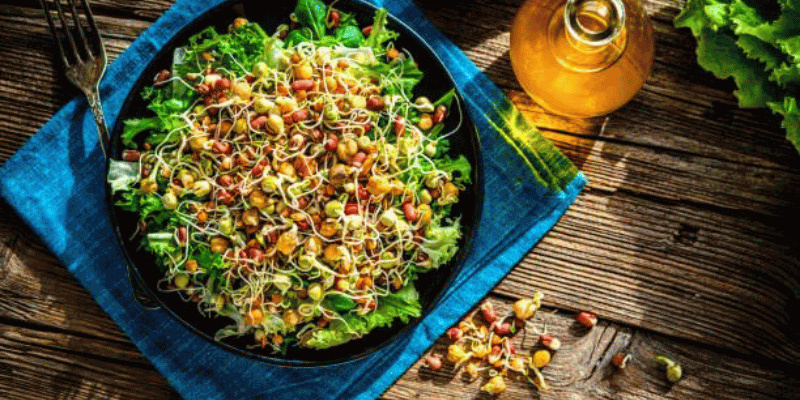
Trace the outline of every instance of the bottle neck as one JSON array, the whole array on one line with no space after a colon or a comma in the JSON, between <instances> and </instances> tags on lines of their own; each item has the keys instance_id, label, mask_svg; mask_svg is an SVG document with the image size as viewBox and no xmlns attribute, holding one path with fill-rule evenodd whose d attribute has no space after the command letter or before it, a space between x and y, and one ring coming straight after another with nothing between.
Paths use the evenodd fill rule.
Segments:
<instances>
[{"instance_id":1,"label":"bottle neck","mask_svg":"<svg viewBox=\"0 0 800 400\"><path fill-rule=\"evenodd\" d=\"M553 53L556 58L561 64L570 69L583 72L596 72L604 69L613 64L624 52L627 41L627 36L625 30L626 12L622 0L568 0L562 13L556 12L551 19L548 35Z\"/></svg>"}]
</instances>

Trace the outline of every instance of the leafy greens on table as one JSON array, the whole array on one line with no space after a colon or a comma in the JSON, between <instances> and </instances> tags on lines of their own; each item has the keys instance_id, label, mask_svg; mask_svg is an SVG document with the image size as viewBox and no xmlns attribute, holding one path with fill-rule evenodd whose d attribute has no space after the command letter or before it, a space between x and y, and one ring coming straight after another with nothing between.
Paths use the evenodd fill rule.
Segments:
<instances>
[{"instance_id":1,"label":"leafy greens on table","mask_svg":"<svg viewBox=\"0 0 800 400\"><path fill-rule=\"evenodd\" d=\"M794 0L687 0L684 9L675 19L675 26L690 28L697 39L697 49L698 63L720 79L732 77L739 89L735 92L740 107L749 108L769 107L772 111L784 117L782 125L786 130L788 139L800 152L800 110L797 103L797 98L800 81L800 1Z\"/></svg>"}]
</instances>

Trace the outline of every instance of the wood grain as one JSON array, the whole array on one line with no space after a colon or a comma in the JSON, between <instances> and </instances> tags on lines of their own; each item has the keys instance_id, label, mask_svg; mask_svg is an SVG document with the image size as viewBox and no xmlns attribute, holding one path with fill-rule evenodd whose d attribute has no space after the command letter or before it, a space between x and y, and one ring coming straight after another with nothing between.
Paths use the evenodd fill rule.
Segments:
<instances>
[{"instance_id":1,"label":"wood grain","mask_svg":"<svg viewBox=\"0 0 800 400\"><path fill-rule=\"evenodd\" d=\"M126 362L113 357L118 355L113 346L99 346L97 340L90 340L65 334L46 334L39 330L4 326L0 326L0 373L3 377L0 381L0 398L20 400L63 399L176 399L180 398L148 364Z\"/></svg>"},{"instance_id":2,"label":"wood grain","mask_svg":"<svg viewBox=\"0 0 800 400\"><path fill-rule=\"evenodd\" d=\"M508 379L508 390L497 399L531 398L544 400L551 399L706 399L716 398L734 400L793 398L799 376L786 366L762 365L733 357L724 357L717 352L691 344L670 340L660 335L603 321L590 330L574 322L570 315L556 314L548 323L548 331L562 340L562 348L554 354L551 364L542 371L550 389L540 392L524 381ZM439 371L431 371L420 361L407 371L401 379L383 395L386 400L418 398L423 399L488 399L494 397L478 391L487 378L485 374L477 381L469 382L462 371L454 371L449 362ZM672 386L665 380L665 372L654 365L654 356L665 354L680 363L685 377ZM515 337L519 355L527 355L541 348L536 342L537 336L530 332L520 332ZM610 363L610 358L618 353L630 354L632 358L624 370L619 370ZM444 337L435 344L429 353L445 355L448 342ZM509 303L500 303L500 310Z\"/></svg>"}]
</instances>

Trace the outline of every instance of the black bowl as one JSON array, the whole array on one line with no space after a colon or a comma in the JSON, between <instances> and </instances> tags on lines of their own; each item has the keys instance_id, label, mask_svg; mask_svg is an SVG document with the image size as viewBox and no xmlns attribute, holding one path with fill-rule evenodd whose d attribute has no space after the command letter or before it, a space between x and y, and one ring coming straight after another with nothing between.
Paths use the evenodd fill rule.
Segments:
<instances>
[{"instance_id":1,"label":"black bowl","mask_svg":"<svg viewBox=\"0 0 800 400\"><path fill-rule=\"evenodd\" d=\"M274 354L259 348L247 348L253 343L251 338L227 339L221 342L213 339L215 332L232 322L226 318L207 318L199 313L195 303L185 303L177 294L158 291L157 284L162 276L151 255L138 248L137 240L128 240L136 229L137 215L116 209L107 184L107 196L113 225L128 262L132 287L139 292L138 300L146 305L155 305L164 309L198 335L230 351L281 365L300 366L328 365L359 359L397 339L422 319L415 319L408 324L396 323L388 328L376 329L363 337L333 348L322 350L290 348L286 355ZM259 0L232 0L219 5L200 16L171 39L142 72L125 101L113 130L111 140L111 158L120 159L123 148L120 137L125 119L152 116L140 94L143 88L152 84L152 78L157 72L170 66L174 49L186 43L190 36L209 26L214 26L221 32L237 17L245 17L260 24L268 32L272 32L281 24L287 22L294 7L293 2L266 2ZM460 195L460 201L453 207L453 216L461 216L463 235L458 253L451 262L421 276L415 284L420 296L424 318L458 271L468 251L482 207L482 172L478 139L474 125L465 109L462 96L458 92L457 110L453 109L446 121L446 131L458 125L458 111L464 119L460 130L450 137L452 155L464 154L472 166L472 185ZM419 35L390 14L388 26L401 34L396 42L397 48L409 50L425 75L414 94L436 99L456 86L446 67ZM335 4L340 10L355 14L361 26L370 25L377 8L359 0L347 0Z\"/></svg>"}]
</instances>

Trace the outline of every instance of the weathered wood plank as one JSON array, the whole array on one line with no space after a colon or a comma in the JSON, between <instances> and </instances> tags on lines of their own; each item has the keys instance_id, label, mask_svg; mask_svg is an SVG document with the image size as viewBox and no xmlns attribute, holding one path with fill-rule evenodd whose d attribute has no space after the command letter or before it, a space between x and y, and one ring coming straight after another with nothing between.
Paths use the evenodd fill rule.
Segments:
<instances>
[{"instance_id":1,"label":"weathered wood plank","mask_svg":"<svg viewBox=\"0 0 800 400\"><path fill-rule=\"evenodd\" d=\"M761 355L796 363L800 349L797 344L797 310L793 306L799 294L800 278L798 274L797 231L781 229L779 222L771 225L747 218L708 213L687 204L666 208L656 202L619 194L611 195L590 188L576 202L553 230L496 289L510 295L530 294L532 287L546 288L551 294L547 304L566 309L593 309L606 317L623 323L742 352Z\"/></svg>"},{"instance_id":2,"label":"weathered wood plank","mask_svg":"<svg viewBox=\"0 0 800 400\"><path fill-rule=\"evenodd\" d=\"M21 321L27 323L121 343L130 343L128 339L97 305L92 298L60 263L22 223L13 216L12 212L5 203L0 203L0 294L0 319Z\"/></svg>"},{"instance_id":3,"label":"weathered wood plank","mask_svg":"<svg viewBox=\"0 0 800 400\"><path fill-rule=\"evenodd\" d=\"M0 398L25 400L58 399L93 399L97 398L114 399L176 399L180 398L166 383L162 377L147 364L122 362L108 359L108 353L113 347L100 347L97 342L62 334L45 335L41 331L5 326L0 327Z\"/></svg>"},{"instance_id":4,"label":"weathered wood plank","mask_svg":"<svg viewBox=\"0 0 800 400\"><path fill-rule=\"evenodd\" d=\"M531 398L552 399L704 399L716 398L734 400L791 398L795 396L795 387L800 381L800 376L792 369L767 363L761 364L728 356L694 345L673 341L662 336L602 321L590 331L573 321L570 314L556 314L548 325L549 331L562 340L562 348L553 357L551 364L542 371L551 389L539 392L529 384L508 379L508 391L496 398L501 399ZM495 398L479 392L484 379L469 383L464 379L461 371L454 372L451 365L445 364L442 370L434 372L423 367L421 361L407 371L400 380L383 395L384 400L417 398L424 399L436 399ZM666 354L680 363L684 373L684 378L674 385L667 384L664 371L658 369L653 360L655 355ZM540 348L536 343L537 335L519 333L515 339L519 354L526 355ZM619 352L631 354L632 360L624 370L617 370L610 362L611 357ZM431 351L445 356L448 341L440 338Z\"/></svg>"}]
</instances>

